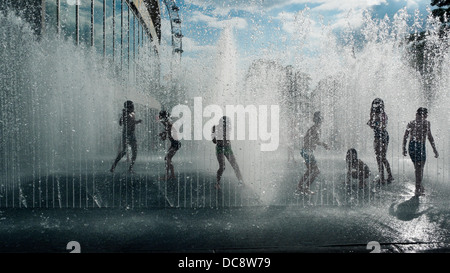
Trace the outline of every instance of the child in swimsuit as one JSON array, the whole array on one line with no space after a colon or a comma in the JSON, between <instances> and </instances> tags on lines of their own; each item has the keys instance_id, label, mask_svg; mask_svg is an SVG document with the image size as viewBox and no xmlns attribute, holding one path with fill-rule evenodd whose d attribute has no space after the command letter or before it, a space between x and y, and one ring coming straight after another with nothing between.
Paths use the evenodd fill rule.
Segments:
<instances>
[{"instance_id":1,"label":"child in swimsuit","mask_svg":"<svg viewBox=\"0 0 450 273\"><path fill-rule=\"evenodd\" d=\"M303 194L314 194L309 188L312 183L319 174L320 172L314 155L314 151L318 145L322 145L325 149L329 150L328 145L320 140L320 127L322 122L322 118L320 112L315 112L313 119L314 125L309 128L304 138L303 146L301 150L301 154L304 159L307 170L299 182L297 188L295 192L296 195Z\"/></svg>"},{"instance_id":2,"label":"child in swimsuit","mask_svg":"<svg viewBox=\"0 0 450 273\"><path fill-rule=\"evenodd\" d=\"M133 102L128 100L124 104L124 108L122 112L122 115L119 121L119 125L123 126L122 135L122 149L117 156L110 170L112 172L114 172L116 166L120 160L126 153L127 144L131 146L132 154L132 158L131 163L129 167L129 171L132 172L133 166L135 162L137 155L137 143L135 133L135 125L141 123L142 121L141 119L136 121L135 117L134 106Z\"/></svg>"},{"instance_id":3,"label":"child in swimsuit","mask_svg":"<svg viewBox=\"0 0 450 273\"><path fill-rule=\"evenodd\" d=\"M389 142L389 135L386 129L388 121L388 117L384 109L384 103L382 99L378 98L373 100L370 113L370 118L367 125L374 130L374 149L380 177L379 183L383 184L387 183L391 183L394 179L392 175L391 168L386 156L388 146ZM384 171L385 167L388 174L387 182L385 179Z\"/></svg>"},{"instance_id":4,"label":"child in swimsuit","mask_svg":"<svg viewBox=\"0 0 450 273\"><path fill-rule=\"evenodd\" d=\"M219 164L219 168L217 172L217 179L216 188L220 190L220 183L221 177L225 169L225 156L233 168L238 179L238 184L243 186L243 179L238 165L235 157L232 150L230 139L231 124L228 117L224 116L219 120L219 124L212 127L212 139L216 146L216 156Z\"/></svg>"},{"instance_id":5,"label":"child in swimsuit","mask_svg":"<svg viewBox=\"0 0 450 273\"><path fill-rule=\"evenodd\" d=\"M164 131L159 134L160 138L164 141L168 138L170 142L170 146L167 152L165 157L166 165L166 175L164 178L164 180L176 178L175 177L174 167L172 163L172 159L181 146L181 142L178 139L176 130L173 127L173 125L170 120L170 116L168 112L162 110L159 114L159 119L161 123L162 123L164 127ZM168 175L170 171L170 176Z\"/></svg>"},{"instance_id":6,"label":"child in swimsuit","mask_svg":"<svg viewBox=\"0 0 450 273\"><path fill-rule=\"evenodd\" d=\"M370 169L369 168L362 160L358 159L357 153L356 149L352 148L347 151L346 157L347 173L347 180L346 182L348 186L350 184L350 180L351 178L360 180L359 181L359 188L363 188L367 185L366 181L369 177L370 173Z\"/></svg>"},{"instance_id":7,"label":"child in swimsuit","mask_svg":"<svg viewBox=\"0 0 450 273\"><path fill-rule=\"evenodd\" d=\"M408 123L405 132L403 140L403 155L406 156L407 154L406 145L409 137L409 142L408 151L411 159L414 165L415 171L415 177L416 181L415 186L416 187L415 194L417 196L424 195L424 188L422 184L424 167L426 160L426 142L427 137L431 145L434 152L436 159L439 155L435 145L434 139L431 132L431 126L430 122L426 120L428 113L427 108L420 107L416 113L416 119Z\"/></svg>"}]
</instances>

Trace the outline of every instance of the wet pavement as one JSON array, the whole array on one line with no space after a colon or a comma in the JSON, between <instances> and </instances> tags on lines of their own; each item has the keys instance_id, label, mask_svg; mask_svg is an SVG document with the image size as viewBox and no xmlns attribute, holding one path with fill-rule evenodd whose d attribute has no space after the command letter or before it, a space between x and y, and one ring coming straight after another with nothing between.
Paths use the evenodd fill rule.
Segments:
<instances>
[{"instance_id":1,"label":"wet pavement","mask_svg":"<svg viewBox=\"0 0 450 273\"><path fill-rule=\"evenodd\" d=\"M114 174L103 172L81 176L53 175L46 177L49 185L56 185L36 194L36 183L22 183L23 200L22 206L0 208L0 253L69 253L68 242L77 241L81 252L88 253L367 253L373 249L383 253L422 252L450 252L450 211L447 197L450 192L449 186L442 183L436 183L428 187L426 196L414 197L414 186L411 180L400 177L391 184L380 187L374 184L364 191L342 186L325 171L322 178L318 179L315 188L316 194L309 196L297 196L293 195L298 175L287 174L279 179L287 182L280 184L269 192L250 184L243 187L237 187L233 175L225 175L221 191L214 189L215 172L195 171L188 165L180 169L177 179L167 183L159 178L160 173L150 174L138 171L132 175L120 171ZM73 185L84 185L84 189Z\"/></svg>"},{"instance_id":2,"label":"wet pavement","mask_svg":"<svg viewBox=\"0 0 450 273\"><path fill-rule=\"evenodd\" d=\"M1 211L1 252L46 252L65 253L69 241L78 241L83 252L112 253L182 252L203 253L256 252L334 252L338 253L357 252L368 252L367 247L368 243L374 241L379 243L381 252L446 252L450 250L450 231L448 227L449 210L438 210L427 204L410 204L406 201L397 205L397 209L392 212L376 208L324 208L274 207L252 207L213 209L207 208L197 209L175 208L149 209L31 209L9 209ZM401 205L410 207L399 212ZM416 206L429 208L417 211Z\"/></svg>"}]
</instances>

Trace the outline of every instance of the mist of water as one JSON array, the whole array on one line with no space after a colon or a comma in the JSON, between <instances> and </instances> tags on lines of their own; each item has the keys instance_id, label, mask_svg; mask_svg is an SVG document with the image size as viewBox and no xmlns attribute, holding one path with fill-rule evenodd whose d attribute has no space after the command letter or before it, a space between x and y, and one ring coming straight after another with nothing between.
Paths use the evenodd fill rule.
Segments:
<instances>
[{"instance_id":1,"label":"mist of water","mask_svg":"<svg viewBox=\"0 0 450 273\"><path fill-rule=\"evenodd\" d=\"M139 108L151 103L153 107L158 107L156 102L147 96L132 82L124 82L111 63L94 50L84 45L76 46L73 41L60 38L51 33L38 37L32 32L27 22L12 12L0 13L0 54L2 60L0 70L2 76L0 101L1 129L0 161L1 165L0 202L1 206L46 206L52 195L56 199L60 198L62 186L55 175L78 177L91 177L105 172L120 148L121 128L118 123L124 101L130 99L137 102ZM67 192L88 186L80 180L70 179ZM137 129L138 137L143 138L150 129L149 122ZM19 195L23 192L23 187L32 187L27 198ZM155 121L152 113L151 121Z\"/></svg>"},{"instance_id":2,"label":"mist of water","mask_svg":"<svg viewBox=\"0 0 450 273\"><path fill-rule=\"evenodd\" d=\"M324 117L322 128L322 139L333 147L331 151L317 150L317 157L322 159L323 176L318 183L333 179L333 187L343 183L345 152L350 148L356 148L361 159L368 163L374 175L378 173L373 148L373 133L367 124L372 100L378 97L384 99L386 112L389 118L388 129L390 136L388 156L395 178L401 182L414 180L412 162L402 155L402 140L407 123L414 119L417 108L422 106L429 107L432 130L440 155L436 160L429 145L426 177L434 184L448 181L448 168L444 167L449 157L449 140L444 138L449 125L448 96L448 80L445 73L449 68L448 39L438 37L438 26L432 17L428 18L427 29L431 29L428 39L434 43L424 50L429 56L438 52L441 63L429 61L428 66L440 66L427 68L433 74L424 75L413 65L412 45L406 41L411 33L418 33L421 23L418 14L410 15L402 8L393 18L373 19L369 12L364 13L364 25L358 30L349 28L338 36L326 25L321 26L322 33L313 35L313 30L306 25L310 21L308 10L297 13L298 32L294 33L298 44L289 50L281 52L269 50L259 57L255 57L250 66L242 68L242 61L247 57L238 55L239 44L230 28L224 29L216 45L216 58L210 71L201 68L185 73L206 74L213 80L204 92L204 96L210 98L212 103L238 105L279 105L281 109L280 126L280 146L275 152L260 152L258 141L234 141L233 146L239 162L244 168L244 176L266 202L271 203L279 192L279 188L289 184L294 190L304 167L299 152L303 135L312 124L312 113L320 110ZM302 105L293 106L288 84L293 80L288 76L290 69L304 75L309 88L293 90ZM296 149L297 166L287 164L287 146L293 142ZM311 42L308 38L321 36L316 52L306 53L301 49ZM212 154L203 159L210 164L215 161ZM286 174L292 174L294 170L298 171L294 179L290 178L286 181ZM411 26L406 23L412 16L415 21ZM434 80L431 89L428 80L431 76ZM293 140L289 134L290 130L295 131ZM190 82L185 82L187 89Z\"/></svg>"},{"instance_id":3,"label":"mist of water","mask_svg":"<svg viewBox=\"0 0 450 273\"><path fill-rule=\"evenodd\" d=\"M376 172L375 156L373 152L373 133L367 125L372 100L378 96L384 100L389 121L390 140L388 155L396 179L404 182L413 179L413 167L408 157L401 156L401 142L407 122L414 119L416 109L421 106L427 106L440 158L435 160L429 148L426 176L429 181L443 184L449 180L448 161L450 154L448 134L449 122L449 61L448 40L437 38L438 32L431 18L428 23L432 43L427 52L439 52L440 62L430 62L432 74L426 78L411 65L410 48L404 37L417 31L417 23L410 27L405 23L409 15L403 9L392 19L374 20L367 14L359 36L350 28L344 36L339 37L327 26L323 25L318 51L307 54L301 49L308 44L312 29L305 25L294 35L297 45L286 51L265 51L248 65L243 66L240 45L231 27L224 29L215 46L215 55L201 58L212 62L181 62L172 76L187 97L178 97L180 104L191 104L194 97L202 96L204 105L216 104L225 109L226 105L280 106L279 133L280 142L277 151L261 152L262 139L233 141L232 146L247 185L266 204L288 203L300 177L305 169L299 153L303 136L312 124L312 115L316 110L323 113L322 139L332 145L332 151L317 149L316 154L323 173L316 183L330 192L342 184L346 149L355 147L360 157ZM83 177L104 175L117 152L120 139L119 116L124 100L141 98L138 90L146 89L122 79L103 57L83 46L49 35L38 40L23 20L11 13L0 17L1 89L0 206L41 206L47 195L55 195L60 202L63 189L53 175L60 174L81 179L67 182L70 187L64 187L64 192L95 185L83 185ZM213 180L218 167L213 143L205 140L182 141L183 146L174 159L177 171L189 170L190 175L201 172L208 173ZM157 153L148 151L155 141L148 136L158 133L147 123L137 129L138 139L147 139L146 145L142 145L138 159L141 163ZM232 167L228 166L223 178L229 191L238 191ZM140 69L152 71L150 53L142 50L143 57ZM211 185L202 187L197 181L197 197L208 191L212 192L215 181L207 181ZM287 163L287 148L293 144L297 163ZM306 10L298 14L297 21L300 27L310 21ZM155 82L159 74L144 73L144 83ZM32 188L32 194L26 198L22 195L24 186ZM183 177L175 183L192 183L192 177ZM427 80L432 77L433 83L430 89ZM239 200L234 204L246 204L246 200ZM326 195L321 203L331 202ZM294 81L298 89L291 89ZM151 112L147 119L155 119ZM269 115L267 126L271 128ZM157 160L163 162L161 155Z\"/></svg>"}]
</instances>

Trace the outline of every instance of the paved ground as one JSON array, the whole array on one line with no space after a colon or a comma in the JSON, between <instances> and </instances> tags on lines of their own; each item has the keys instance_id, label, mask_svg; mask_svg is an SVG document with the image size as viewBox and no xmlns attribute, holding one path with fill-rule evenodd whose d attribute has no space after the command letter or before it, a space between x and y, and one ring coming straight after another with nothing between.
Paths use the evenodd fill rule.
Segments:
<instances>
[{"instance_id":1,"label":"paved ground","mask_svg":"<svg viewBox=\"0 0 450 273\"><path fill-rule=\"evenodd\" d=\"M143 172L147 166L138 165L136 174L131 175L119 170L114 175L106 171L69 175L52 174L21 185L21 194L15 197L17 205L0 208L0 252L67 253L67 244L72 241L78 242L82 252L109 253L314 253L369 253L368 244L373 241L379 244L381 252L450 252L450 210L448 204L449 187L441 182L428 187L427 195L419 198L413 197L414 185L409 179L400 177L392 184L380 188L373 185L366 191L344 188L339 182L340 176L330 175L337 170L324 170L315 187L316 195L295 197L292 193L302 169L291 168L292 172L279 175L278 187L261 188L250 183L244 187L236 187L235 178L228 169L221 190L217 192L214 187L215 176L213 172L194 170L188 163L179 168L178 178L167 183L159 179L161 172ZM160 165L150 168L161 170Z\"/></svg>"}]
</instances>

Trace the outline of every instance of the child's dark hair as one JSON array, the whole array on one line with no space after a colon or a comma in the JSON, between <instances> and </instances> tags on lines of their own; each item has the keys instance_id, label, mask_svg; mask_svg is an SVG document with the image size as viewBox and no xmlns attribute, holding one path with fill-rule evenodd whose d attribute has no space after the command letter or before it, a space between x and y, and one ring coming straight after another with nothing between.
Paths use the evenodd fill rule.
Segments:
<instances>
[{"instance_id":1,"label":"child's dark hair","mask_svg":"<svg viewBox=\"0 0 450 273\"><path fill-rule=\"evenodd\" d=\"M224 127L226 126L228 119L228 117L227 116L223 116L221 119L222 122Z\"/></svg>"},{"instance_id":2,"label":"child's dark hair","mask_svg":"<svg viewBox=\"0 0 450 273\"><path fill-rule=\"evenodd\" d=\"M346 160L347 164L352 162L356 161L358 157L357 158L357 153L356 149L352 148L350 148L347 152L346 156Z\"/></svg>"},{"instance_id":3,"label":"child's dark hair","mask_svg":"<svg viewBox=\"0 0 450 273\"><path fill-rule=\"evenodd\" d=\"M124 104L124 109L125 109L129 112L135 111L134 110L134 105L132 101L131 100L127 100Z\"/></svg>"},{"instance_id":4,"label":"child's dark hair","mask_svg":"<svg viewBox=\"0 0 450 273\"><path fill-rule=\"evenodd\" d=\"M416 113L419 115L427 115L428 113L428 109L423 107L421 107L417 109Z\"/></svg>"},{"instance_id":5,"label":"child's dark hair","mask_svg":"<svg viewBox=\"0 0 450 273\"><path fill-rule=\"evenodd\" d=\"M161 110L159 113L159 118L163 120L165 120L169 118L170 116L170 114L165 110Z\"/></svg>"},{"instance_id":6,"label":"child's dark hair","mask_svg":"<svg viewBox=\"0 0 450 273\"><path fill-rule=\"evenodd\" d=\"M314 113L313 117L313 121L314 123L318 123L322 121L322 118L321 113L322 112L318 111Z\"/></svg>"},{"instance_id":7,"label":"child's dark hair","mask_svg":"<svg viewBox=\"0 0 450 273\"><path fill-rule=\"evenodd\" d=\"M371 108L371 115L375 112L377 113L384 112L384 101L380 98L376 98L372 101Z\"/></svg>"}]
</instances>

